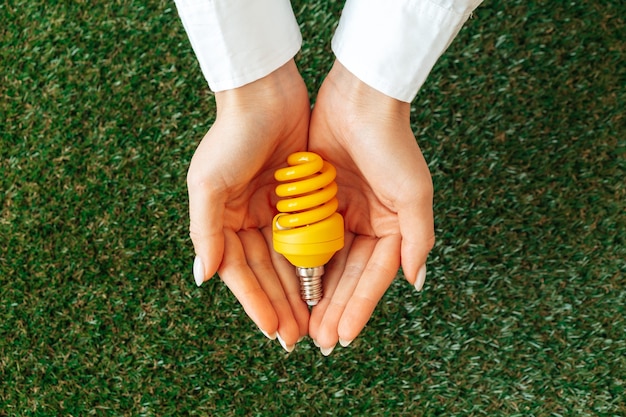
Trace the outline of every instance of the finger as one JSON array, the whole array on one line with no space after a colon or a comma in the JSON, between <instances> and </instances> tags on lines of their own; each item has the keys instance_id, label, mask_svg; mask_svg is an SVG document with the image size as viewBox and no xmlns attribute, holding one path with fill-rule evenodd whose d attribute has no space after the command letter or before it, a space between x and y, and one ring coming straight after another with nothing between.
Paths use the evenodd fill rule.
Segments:
<instances>
[{"instance_id":1,"label":"finger","mask_svg":"<svg viewBox=\"0 0 626 417\"><path fill-rule=\"evenodd\" d=\"M299 328L282 286L271 261L267 243L261 233L258 229L249 229L238 232L244 251L247 263L257 279L261 287L267 296L278 319L277 331L286 349L290 351L300 337Z\"/></svg>"},{"instance_id":2,"label":"finger","mask_svg":"<svg viewBox=\"0 0 626 417\"><path fill-rule=\"evenodd\" d=\"M318 330L316 340L320 347L325 348L334 346L339 340L339 336L338 326L346 307L353 296L361 278L377 245L377 239L369 236L359 236L354 239L344 270L328 304L326 308Z\"/></svg>"},{"instance_id":3,"label":"finger","mask_svg":"<svg viewBox=\"0 0 626 417\"><path fill-rule=\"evenodd\" d=\"M246 313L260 329L269 335L276 334L278 327L278 318L271 302L254 273L247 263L245 254L242 243L238 235L230 229L224 230L224 258L218 272L221 278L238 300Z\"/></svg>"},{"instance_id":4,"label":"finger","mask_svg":"<svg viewBox=\"0 0 626 417\"><path fill-rule=\"evenodd\" d=\"M400 235L382 237L377 243L375 248L341 317L338 324L339 339L349 342L355 339L366 324L378 303L396 275L400 264Z\"/></svg>"},{"instance_id":5,"label":"finger","mask_svg":"<svg viewBox=\"0 0 626 417\"><path fill-rule=\"evenodd\" d=\"M334 255L330 262L325 266L325 273L322 279L323 291L322 298L317 305L312 308L311 316L309 322L309 334L313 340L317 341L319 325L322 321L327 308L330 304L334 293L339 283L346 266L347 261L354 239L354 234L349 232L345 232L344 237L344 247Z\"/></svg>"},{"instance_id":6,"label":"finger","mask_svg":"<svg viewBox=\"0 0 626 417\"><path fill-rule=\"evenodd\" d=\"M280 281L285 295L291 307L292 312L297 323L299 331L299 338L303 337L307 335L310 315L307 304L302 299L300 295L300 284L295 272L295 267L282 255L273 250L272 231L270 227L265 227L262 231L271 259L273 266Z\"/></svg>"},{"instance_id":7,"label":"finger","mask_svg":"<svg viewBox=\"0 0 626 417\"><path fill-rule=\"evenodd\" d=\"M223 219L225 207L225 197L219 193L213 185L207 183L204 178L197 175L190 169L187 179L189 199L190 235L196 255L201 261L194 264L194 277L198 286L215 274L222 260L224 253Z\"/></svg>"}]
</instances>

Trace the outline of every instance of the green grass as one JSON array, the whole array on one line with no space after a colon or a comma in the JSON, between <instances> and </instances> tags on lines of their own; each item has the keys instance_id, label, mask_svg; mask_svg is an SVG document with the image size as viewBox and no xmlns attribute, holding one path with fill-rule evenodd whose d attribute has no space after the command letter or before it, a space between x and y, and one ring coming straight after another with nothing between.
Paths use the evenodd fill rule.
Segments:
<instances>
[{"instance_id":1,"label":"green grass","mask_svg":"<svg viewBox=\"0 0 626 417\"><path fill-rule=\"evenodd\" d=\"M626 185L626 120L626 58L623 34L626 5L619 1L585 2L486 1L434 69L413 105L413 127L434 175L437 243L430 258L426 290L418 295L400 278L393 283L361 336L347 349L339 348L327 359L307 340L290 355L260 334L225 287L216 279L197 290L191 274L193 251L187 235L186 169L196 144L215 118L215 106L171 1L71 2L13 0L0 6L0 416L340 415L471 416L622 416L626 414ZM293 4L306 40L297 60L313 97L332 61L329 42L343 2L294 0Z\"/></svg>"}]
</instances>

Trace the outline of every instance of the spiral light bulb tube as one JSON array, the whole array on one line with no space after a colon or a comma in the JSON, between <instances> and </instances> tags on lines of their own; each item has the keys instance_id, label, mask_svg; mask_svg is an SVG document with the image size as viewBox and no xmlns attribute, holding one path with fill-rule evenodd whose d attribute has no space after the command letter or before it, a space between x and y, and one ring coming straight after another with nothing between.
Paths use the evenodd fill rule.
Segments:
<instances>
[{"instance_id":1,"label":"spiral light bulb tube","mask_svg":"<svg viewBox=\"0 0 626 417\"><path fill-rule=\"evenodd\" d=\"M279 212L273 219L273 239L274 249L285 256L296 268L296 274L300 279L302 299L310 306L316 305L322 297L322 276L324 272L324 266L344 244L344 228L342 216L336 212L338 206L335 168L316 154L311 152L297 152L289 156L287 162L290 167L278 169L275 173L275 179L282 183L275 188L279 199L276 207Z\"/></svg>"}]
</instances>

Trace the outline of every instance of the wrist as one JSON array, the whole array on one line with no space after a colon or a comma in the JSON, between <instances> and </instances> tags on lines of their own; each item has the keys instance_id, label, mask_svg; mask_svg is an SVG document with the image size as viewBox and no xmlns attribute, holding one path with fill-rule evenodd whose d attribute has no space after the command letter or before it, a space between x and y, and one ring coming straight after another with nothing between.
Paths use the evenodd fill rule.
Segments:
<instances>
[{"instance_id":1,"label":"wrist","mask_svg":"<svg viewBox=\"0 0 626 417\"><path fill-rule=\"evenodd\" d=\"M391 119L398 121L410 122L410 103L398 100L375 89L361 80L352 73L342 64L336 60L325 81L332 88L336 91L339 96L345 98L345 102L349 107L349 111L368 117Z\"/></svg>"},{"instance_id":2,"label":"wrist","mask_svg":"<svg viewBox=\"0 0 626 417\"><path fill-rule=\"evenodd\" d=\"M302 96L306 97L308 104L308 96L306 87L293 59L266 76L248 84L237 88L216 92L215 97L218 114L232 109L240 114L253 113L258 111L265 112L273 110L280 111L295 101L302 100Z\"/></svg>"}]
</instances>

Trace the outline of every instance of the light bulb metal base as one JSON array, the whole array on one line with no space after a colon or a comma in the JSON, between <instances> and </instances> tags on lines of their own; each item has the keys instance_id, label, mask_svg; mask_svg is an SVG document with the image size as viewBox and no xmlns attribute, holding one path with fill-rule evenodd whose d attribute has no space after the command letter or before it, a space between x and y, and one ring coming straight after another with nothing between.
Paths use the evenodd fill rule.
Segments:
<instances>
[{"instance_id":1,"label":"light bulb metal base","mask_svg":"<svg viewBox=\"0 0 626 417\"><path fill-rule=\"evenodd\" d=\"M301 298L310 306L316 306L321 299L323 291L322 288L322 277L324 273L324 266L318 266L316 267L296 267L296 273L300 280Z\"/></svg>"}]
</instances>

